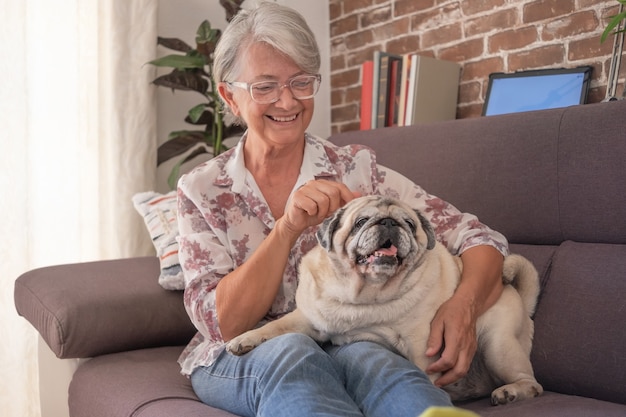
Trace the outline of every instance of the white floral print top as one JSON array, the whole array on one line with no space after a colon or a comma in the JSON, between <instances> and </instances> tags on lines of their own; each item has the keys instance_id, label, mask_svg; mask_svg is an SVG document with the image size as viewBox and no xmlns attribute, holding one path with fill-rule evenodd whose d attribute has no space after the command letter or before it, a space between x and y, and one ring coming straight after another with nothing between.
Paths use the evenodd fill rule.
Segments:
<instances>
[{"instance_id":1,"label":"white floral print top","mask_svg":"<svg viewBox=\"0 0 626 417\"><path fill-rule=\"evenodd\" d=\"M244 164L243 151L244 135L238 146L199 166L180 179L178 191L179 256L185 279L184 303L187 311L198 332L179 358L183 374L190 375L197 366L211 366L224 347L215 306L215 290L220 279L245 262L274 226L275 221L265 200ZM375 194L391 196L401 199L422 212L432 223L438 238L454 255L476 245L492 245L504 255L508 254L508 244L503 236L480 223L475 216L461 212L441 199L431 195L400 174L376 164L376 157L371 149L358 145L339 147L327 141L307 134L305 140L304 161L294 190L309 180L324 179L342 182L353 191L358 191L364 195ZM295 309L295 293L298 280L297 269L300 260L316 243L315 226L305 231L292 248L284 274L282 287L261 325ZM255 279L264 279L261 270Z\"/></svg>"}]
</instances>

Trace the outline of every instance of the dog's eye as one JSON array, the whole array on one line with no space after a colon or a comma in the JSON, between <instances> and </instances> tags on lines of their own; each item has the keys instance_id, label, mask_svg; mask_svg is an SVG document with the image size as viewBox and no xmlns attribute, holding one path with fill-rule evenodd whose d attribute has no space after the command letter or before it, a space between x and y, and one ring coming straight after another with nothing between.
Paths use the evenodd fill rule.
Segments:
<instances>
[{"instance_id":1,"label":"dog's eye","mask_svg":"<svg viewBox=\"0 0 626 417\"><path fill-rule=\"evenodd\" d=\"M358 218L355 223L354 226L355 229L359 229L364 226L369 219L370 218L364 217L360 217L362 218Z\"/></svg>"},{"instance_id":2,"label":"dog's eye","mask_svg":"<svg viewBox=\"0 0 626 417\"><path fill-rule=\"evenodd\" d=\"M417 229L417 227L415 223L411 220L410 219L406 219L406 222L409 227L413 233L416 233Z\"/></svg>"}]
</instances>

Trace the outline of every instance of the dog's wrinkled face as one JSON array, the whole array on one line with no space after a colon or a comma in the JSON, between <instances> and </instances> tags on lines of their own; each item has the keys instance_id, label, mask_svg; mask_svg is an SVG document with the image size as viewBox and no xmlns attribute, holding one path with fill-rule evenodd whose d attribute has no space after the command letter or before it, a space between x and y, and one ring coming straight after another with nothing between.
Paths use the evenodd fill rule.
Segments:
<instances>
[{"instance_id":1,"label":"dog's wrinkled face","mask_svg":"<svg viewBox=\"0 0 626 417\"><path fill-rule=\"evenodd\" d=\"M434 247L435 239L432 227L423 216L400 201L386 197L376 196L366 196L354 200L339 210L322 224L318 232L318 239L320 243L338 263L349 263L350 269L358 271L359 275L371 282L383 282L399 274L404 270L411 269L419 254Z\"/></svg>"}]
</instances>

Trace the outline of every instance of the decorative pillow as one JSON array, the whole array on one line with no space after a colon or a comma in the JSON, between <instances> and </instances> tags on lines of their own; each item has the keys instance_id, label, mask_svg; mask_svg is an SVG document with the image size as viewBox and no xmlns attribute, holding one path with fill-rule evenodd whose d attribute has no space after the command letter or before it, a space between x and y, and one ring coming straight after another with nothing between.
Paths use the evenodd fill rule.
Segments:
<instances>
[{"instance_id":1,"label":"decorative pillow","mask_svg":"<svg viewBox=\"0 0 626 417\"><path fill-rule=\"evenodd\" d=\"M176 190L165 194L150 191L136 194L132 198L134 206L143 218L159 258L161 272L157 282L164 288L170 290L180 290L184 289L183 273L179 262L178 251L178 244L176 238L178 234L177 217L176 211L177 207L177 201Z\"/></svg>"}]
</instances>

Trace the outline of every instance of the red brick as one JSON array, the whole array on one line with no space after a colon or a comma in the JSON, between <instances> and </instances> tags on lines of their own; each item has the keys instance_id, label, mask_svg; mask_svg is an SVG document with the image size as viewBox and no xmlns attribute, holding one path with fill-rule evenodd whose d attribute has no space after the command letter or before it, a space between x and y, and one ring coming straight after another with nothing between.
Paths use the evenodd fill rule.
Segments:
<instances>
[{"instance_id":1,"label":"red brick","mask_svg":"<svg viewBox=\"0 0 626 417\"><path fill-rule=\"evenodd\" d=\"M583 33L591 32L597 29L600 24L594 11L585 11L562 17L546 24L542 32L542 40L549 41L571 37Z\"/></svg>"},{"instance_id":2,"label":"red brick","mask_svg":"<svg viewBox=\"0 0 626 417\"><path fill-rule=\"evenodd\" d=\"M341 88L354 85L360 82L360 68L355 69L350 69L342 72L331 74L331 88Z\"/></svg>"},{"instance_id":3,"label":"red brick","mask_svg":"<svg viewBox=\"0 0 626 417\"><path fill-rule=\"evenodd\" d=\"M334 106L331 110L331 117L334 122L342 122L349 121L358 120L359 114L359 106L356 104L347 104L349 105L338 106Z\"/></svg>"},{"instance_id":4,"label":"red brick","mask_svg":"<svg viewBox=\"0 0 626 417\"><path fill-rule=\"evenodd\" d=\"M394 12L396 16L403 16L401 15L412 14L435 7L435 0L396 0L394 6Z\"/></svg>"},{"instance_id":5,"label":"red brick","mask_svg":"<svg viewBox=\"0 0 626 417\"><path fill-rule=\"evenodd\" d=\"M523 10L523 23L530 23L553 18L565 16L575 11L575 0L537 0L524 5Z\"/></svg>"},{"instance_id":6,"label":"red brick","mask_svg":"<svg viewBox=\"0 0 626 417\"><path fill-rule=\"evenodd\" d=\"M343 123L339 125L333 126L332 132L333 134L351 131L356 131L360 130L360 125L358 120L351 122Z\"/></svg>"},{"instance_id":7,"label":"red brick","mask_svg":"<svg viewBox=\"0 0 626 417\"><path fill-rule=\"evenodd\" d=\"M460 84L459 89L459 103L468 103L475 102L481 100L481 83L476 81L465 83Z\"/></svg>"},{"instance_id":8,"label":"red brick","mask_svg":"<svg viewBox=\"0 0 626 417\"><path fill-rule=\"evenodd\" d=\"M360 48L374 41L374 33L370 30L362 31L347 35L344 38L345 47L349 51Z\"/></svg>"},{"instance_id":9,"label":"red brick","mask_svg":"<svg viewBox=\"0 0 626 417\"><path fill-rule=\"evenodd\" d=\"M601 86L591 87L588 93L587 99L587 103L598 103L604 100L606 96L606 93L608 86L604 85ZM620 93L619 87L618 89L618 93Z\"/></svg>"},{"instance_id":10,"label":"red brick","mask_svg":"<svg viewBox=\"0 0 626 417\"><path fill-rule=\"evenodd\" d=\"M562 66L565 60L565 47L561 44L556 45L542 46L533 49L509 55L508 60L508 65L509 71L515 71L529 69L537 69L558 66Z\"/></svg>"},{"instance_id":11,"label":"red brick","mask_svg":"<svg viewBox=\"0 0 626 417\"><path fill-rule=\"evenodd\" d=\"M488 49L490 53L497 53L501 51L520 49L532 44L538 40L538 33L536 27L533 26L523 27L523 28L499 32L489 37L488 42Z\"/></svg>"},{"instance_id":12,"label":"red brick","mask_svg":"<svg viewBox=\"0 0 626 417\"><path fill-rule=\"evenodd\" d=\"M352 87L347 88L345 92L344 101L346 103L360 103L361 99L361 93L362 87L363 86L359 85L358 86Z\"/></svg>"},{"instance_id":13,"label":"red brick","mask_svg":"<svg viewBox=\"0 0 626 417\"><path fill-rule=\"evenodd\" d=\"M482 56L484 52L484 44L482 39L473 39L468 41L462 42L447 48L443 48L439 50L438 58L451 61L460 62L468 61Z\"/></svg>"},{"instance_id":14,"label":"red brick","mask_svg":"<svg viewBox=\"0 0 626 417\"><path fill-rule=\"evenodd\" d=\"M373 35L373 40L378 41L384 41L395 38L399 36L404 36L409 30L409 26L410 22L408 18L402 18L404 19L393 20L390 22L372 29L371 31ZM365 40L364 43L368 43Z\"/></svg>"},{"instance_id":15,"label":"red brick","mask_svg":"<svg viewBox=\"0 0 626 417\"><path fill-rule=\"evenodd\" d=\"M346 62L347 67L359 66L365 61L373 59L374 51L381 50L381 47L375 45L370 47L352 52L345 54Z\"/></svg>"},{"instance_id":16,"label":"red brick","mask_svg":"<svg viewBox=\"0 0 626 417\"><path fill-rule=\"evenodd\" d=\"M391 18L391 6L387 5L370 11L365 12L359 15L360 19L360 23L362 28L366 28L370 26L388 22Z\"/></svg>"},{"instance_id":17,"label":"red brick","mask_svg":"<svg viewBox=\"0 0 626 417\"><path fill-rule=\"evenodd\" d=\"M372 5L372 0L350 0L348 1L343 1L343 13L346 15L350 15L357 11L364 9Z\"/></svg>"},{"instance_id":18,"label":"red brick","mask_svg":"<svg viewBox=\"0 0 626 417\"><path fill-rule=\"evenodd\" d=\"M332 23L335 19L336 19L340 18L343 14L343 10L342 5L343 1L331 0L329 3L329 18Z\"/></svg>"},{"instance_id":19,"label":"red brick","mask_svg":"<svg viewBox=\"0 0 626 417\"><path fill-rule=\"evenodd\" d=\"M465 16L469 16L484 12L486 11L493 10L500 8L506 4L505 0L478 1L474 0L475 1L461 1L461 8Z\"/></svg>"},{"instance_id":20,"label":"red brick","mask_svg":"<svg viewBox=\"0 0 626 417\"><path fill-rule=\"evenodd\" d=\"M343 35L343 34L356 31L359 27L358 15L352 15L335 21L330 24L330 36L333 37Z\"/></svg>"},{"instance_id":21,"label":"red brick","mask_svg":"<svg viewBox=\"0 0 626 417\"><path fill-rule=\"evenodd\" d=\"M496 28L501 29L508 29L513 27L517 24L518 18L518 14L516 9L506 9L508 10L499 11L492 14L483 16L469 20L464 25L465 32L466 36L471 36L491 32Z\"/></svg>"},{"instance_id":22,"label":"red brick","mask_svg":"<svg viewBox=\"0 0 626 417\"><path fill-rule=\"evenodd\" d=\"M608 42L600 43L600 35L593 37L575 41L569 42L569 49L568 58L570 61L574 61L606 55L610 55L612 51L613 42Z\"/></svg>"},{"instance_id":23,"label":"red brick","mask_svg":"<svg viewBox=\"0 0 626 417\"><path fill-rule=\"evenodd\" d=\"M411 34L406 36L396 38L387 42L386 48L389 52L399 54L413 53L419 51L420 45L420 37L415 34Z\"/></svg>"},{"instance_id":24,"label":"red brick","mask_svg":"<svg viewBox=\"0 0 626 417\"><path fill-rule=\"evenodd\" d=\"M462 105L460 104L457 108L457 119L463 119L481 117L483 104L476 104Z\"/></svg>"},{"instance_id":25,"label":"red brick","mask_svg":"<svg viewBox=\"0 0 626 417\"><path fill-rule=\"evenodd\" d=\"M489 74L496 72L503 72L504 68L504 63L502 58L498 57L494 57L478 61L467 63L462 66L461 82L468 82L474 80L484 80L488 79Z\"/></svg>"},{"instance_id":26,"label":"red brick","mask_svg":"<svg viewBox=\"0 0 626 417\"><path fill-rule=\"evenodd\" d=\"M422 34L422 47L429 48L438 45L443 45L461 39L463 35L460 21L451 24L426 31Z\"/></svg>"},{"instance_id":27,"label":"red brick","mask_svg":"<svg viewBox=\"0 0 626 417\"><path fill-rule=\"evenodd\" d=\"M336 70L340 70L345 69L346 65L345 59L345 55L341 54L341 55L332 56L331 59L331 68L336 71Z\"/></svg>"}]
</instances>

